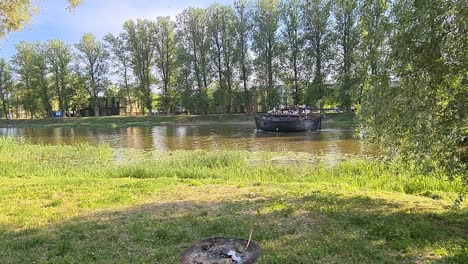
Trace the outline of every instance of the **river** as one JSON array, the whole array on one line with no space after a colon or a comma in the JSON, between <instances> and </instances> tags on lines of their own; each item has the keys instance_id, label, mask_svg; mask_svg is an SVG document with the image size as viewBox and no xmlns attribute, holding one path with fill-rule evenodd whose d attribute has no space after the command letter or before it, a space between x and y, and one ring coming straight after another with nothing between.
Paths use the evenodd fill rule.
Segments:
<instances>
[{"instance_id":1,"label":"river","mask_svg":"<svg viewBox=\"0 0 468 264\"><path fill-rule=\"evenodd\" d=\"M115 148L129 148L149 150L203 149L208 150L217 150L230 149L254 151L289 151L316 154L361 155L366 153L363 143L356 137L354 127L348 124L329 124L325 122L320 132L287 133L275 133L256 131L254 124L228 124L206 125L166 125L111 128L69 127L36 127L14 128L0 128L0 136L9 136L23 138L34 144L74 144L78 143L99 144L107 144Z\"/></svg>"}]
</instances>

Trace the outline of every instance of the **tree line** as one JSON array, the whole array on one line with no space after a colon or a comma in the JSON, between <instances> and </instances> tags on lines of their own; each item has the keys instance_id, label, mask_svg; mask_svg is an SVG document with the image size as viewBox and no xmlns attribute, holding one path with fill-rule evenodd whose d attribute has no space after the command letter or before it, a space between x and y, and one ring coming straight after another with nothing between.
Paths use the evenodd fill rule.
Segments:
<instances>
[{"instance_id":1,"label":"tree line","mask_svg":"<svg viewBox=\"0 0 468 264\"><path fill-rule=\"evenodd\" d=\"M67 111L89 105L94 109L98 107L98 97L107 92L119 95L129 102L139 100L147 113L151 113L154 107L154 90L158 91L158 108L168 113L181 108L197 113L207 113L215 111L229 113L234 111L249 112L256 111L259 104L265 110L285 102L292 105L337 105L349 111L352 105L362 101L364 82L368 74L368 60L372 60L371 67L375 68L382 58L374 52L380 52L386 38L379 36L390 30L381 24L365 23L376 15L388 20L390 1L346 1L260 0L256 1L236 0L233 6L214 4L207 8L187 8L173 20L168 17L159 17L154 20L132 20L124 23L122 32L117 35L108 34L101 41L87 32L76 45L70 45L59 40L51 40L45 43L35 43L21 42L16 45L17 52L11 62L1 61L5 70L4 83L1 87L4 115L19 106L33 115L50 115L53 110ZM369 7L376 4L382 6L375 8ZM366 40L371 39L377 43L371 43Z\"/></svg>"}]
</instances>

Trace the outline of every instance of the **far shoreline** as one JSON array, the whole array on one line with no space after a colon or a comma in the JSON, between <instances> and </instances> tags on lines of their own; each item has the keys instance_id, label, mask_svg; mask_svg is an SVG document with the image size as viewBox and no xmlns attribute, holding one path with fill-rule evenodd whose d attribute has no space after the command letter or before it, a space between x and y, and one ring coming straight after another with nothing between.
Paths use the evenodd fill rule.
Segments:
<instances>
[{"instance_id":1,"label":"far shoreline","mask_svg":"<svg viewBox=\"0 0 468 264\"><path fill-rule=\"evenodd\" d=\"M0 128L15 128L38 127L110 127L114 128L121 127L144 126L171 125L189 125L242 124L254 124L254 115L242 114L212 114L208 115L164 115L142 116L112 116L90 117L51 118L23 119L4 119L0 120ZM337 123L344 123L356 126L357 122L354 114L338 113L332 114L327 114L327 118L324 122Z\"/></svg>"}]
</instances>

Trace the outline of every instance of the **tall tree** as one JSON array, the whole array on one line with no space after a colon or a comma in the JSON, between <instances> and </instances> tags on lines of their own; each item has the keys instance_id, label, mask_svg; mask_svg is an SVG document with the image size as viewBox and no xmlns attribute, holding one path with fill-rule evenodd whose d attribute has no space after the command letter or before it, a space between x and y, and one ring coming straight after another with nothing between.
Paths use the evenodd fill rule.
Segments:
<instances>
[{"instance_id":1,"label":"tall tree","mask_svg":"<svg viewBox=\"0 0 468 264\"><path fill-rule=\"evenodd\" d=\"M328 75L330 67L330 62L332 55L332 49L331 49L333 41L332 30L330 21L331 9L331 0L310 0L304 5L305 33L307 55L312 59L309 63L309 68L313 70L312 76L313 76L312 84L309 88L307 95L307 104L315 104L318 100L319 106L322 109L324 97L326 92L326 76Z\"/></svg>"},{"instance_id":2,"label":"tall tree","mask_svg":"<svg viewBox=\"0 0 468 264\"><path fill-rule=\"evenodd\" d=\"M86 84L87 90L91 99L93 111L95 116L99 116L99 95L106 90L108 82L107 76L108 70L108 61L109 54L105 49L103 43L97 40L93 34L85 33L81 38L79 43L75 45L79 52L78 56L84 66L82 70L86 79Z\"/></svg>"},{"instance_id":3,"label":"tall tree","mask_svg":"<svg viewBox=\"0 0 468 264\"><path fill-rule=\"evenodd\" d=\"M363 0L360 7L360 12L361 38L359 50L360 50L360 60L359 65L362 78L362 82L359 93L359 102L363 103L365 92L376 87L383 87L388 85L388 69L387 65L389 52L388 41L390 30L389 12L390 8L390 0Z\"/></svg>"},{"instance_id":4,"label":"tall tree","mask_svg":"<svg viewBox=\"0 0 468 264\"><path fill-rule=\"evenodd\" d=\"M71 69L72 69L70 76L69 83L71 87L72 93L70 104L71 110L75 111L75 115L79 115L79 110L88 107L90 104L90 96L87 87L87 79L85 75L80 68L80 62L75 60Z\"/></svg>"},{"instance_id":5,"label":"tall tree","mask_svg":"<svg viewBox=\"0 0 468 264\"><path fill-rule=\"evenodd\" d=\"M158 76L162 85L161 102L168 115L175 104L175 79L177 67L176 52L177 52L175 34L176 24L168 17L158 17L156 24L156 41L155 46L156 50L155 63L158 70Z\"/></svg>"},{"instance_id":6,"label":"tall tree","mask_svg":"<svg viewBox=\"0 0 468 264\"><path fill-rule=\"evenodd\" d=\"M151 88L153 81L152 71L154 64L154 59L156 51L156 26L155 22L148 20L141 20L139 19L135 21L131 20L124 22L125 39L127 40L127 46L130 52L130 55L133 72L138 80L139 88L145 106L148 112L151 116L153 107L153 100Z\"/></svg>"},{"instance_id":7,"label":"tall tree","mask_svg":"<svg viewBox=\"0 0 468 264\"><path fill-rule=\"evenodd\" d=\"M209 49L210 39L208 35L208 28L206 12L204 9L198 8L189 8L177 16L178 28L179 50L187 55L181 57L188 59L187 63L191 65L197 89L197 99L200 110L202 113L207 114L209 110L208 90L208 86L210 82L210 70Z\"/></svg>"},{"instance_id":8,"label":"tall tree","mask_svg":"<svg viewBox=\"0 0 468 264\"><path fill-rule=\"evenodd\" d=\"M390 19L392 31L388 41L389 48L389 62L386 69L380 69L380 63L372 62L370 72L377 80L385 77L386 71L391 70L391 83L382 87L371 81L371 88L366 91L366 100L363 106L363 123L367 138L377 143L385 150L410 165L413 170L426 174L433 172L454 177L461 176L468 185L466 144L463 139L468 133L468 113L467 109L468 95L468 33L466 14L466 7L457 1L416 1L402 0L395 3ZM374 8L374 28L382 22L383 9ZM372 59L383 50L372 46L368 48ZM376 45L382 43L369 40L369 44Z\"/></svg>"},{"instance_id":9,"label":"tall tree","mask_svg":"<svg viewBox=\"0 0 468 264\"><path fill-rule=\"evenodd\" d=\"M32 84L34 79L34 60L35 48L33 43L29 43L24 41L21 41L15 45L16 53L12 59L13 66L15 71L18 75L22 85L23 101L22 99L23 108L30 113L31 117L38 111L40 107L40 103L38 97L40 97L40 93L35 88Z\"/></svg>"},{"instance_id":10,"label":"tall tree","mask_svg":"<svg viewBox=\"0 0 468 264\"><path fill-rule=\"evenodd\" d=\"M234 19L235 21L234 13L231 7L218 4L214 4L208 8L209 24L209 30L211 37L211 47L212 60L218 76L218 84L223 98L222 103L224 107L224 111L229 113L232 111L233 89L233 70L236 57L235 42L235 28Z\"/></svg>"},{"instance_id":11,"label":"tall tree","mask_svg":"<svg viewBox=\"0 0 468 264\"><path fill-rule=\"evenodd\" d=\"M253 49L256 55L257 74L262 88L262 94L264 106L267 108L272 108L279 103L279 95L275 85L275 73L277 69L278 47L278 41L277 32L279 25L279 0L258 0L253 10Z\"/></svg>"},{"instance_id":12,"label":"tall tree","mask_svg":"<svg viewBox=\"0 0 468 264\"><path fill-rule=\"evenodd\" d=\"M287 80L293 85L293 103L296 105L304 103L303 94L303 89L301 81L301 74L303 70L302 55L304 48L304 43L303 28L301 27L302 21L302 0L283 0L280 4L280 16L283 26L281 37L285 47L282 53L284 60L286 76Z\"/></svg>"},{"instance_id":13,"label":"tall tree","mask_svg":"<svg viewBox=\"0 0 468 264\"><path fill-rule=\"evenodd\" d=\"M10 113L10 109L13 83L12 76L9 64L2 58L0 58L0 98L2 105L2 112L7 119Z\"/></svg>"},{"instance_id":14,"label":"tall tree","mask_svg":"<svg viewBox=\"0 0 468 264\"><path fill-rule=\"evenodd\" d=\"M339 99L343 108L348 112L350 112L353 98L355 97L357 81L356 80L356 54L357 46L359 43L358 18L358 6L356 1L339 0L335 2L333 10L336 23L335 32L338 45L338 55L336 59L339 65L338 72L338 87Z\"/></svg>"},{"instance_id":15,"label":"tall tree","mask_svg":"<svg viewBox=\"0 0 468 264\"><path fill-rule=\"evenodd\" d=\"M59 108L63 114L67 113L70 107L70 99L72 94L71 87L68 82L69 82L70 69L70 65L73 55L71 47L60 40L51 40L47 42L45 47L47 54L47 59L49 66L49 70L52 74L53 85L55 89L55 93L58 99Z\"/></svg>"},{"instance_id":16,"label":"tall tree","mask_svg":"<svg viewBox=\"0 0 468 264\"><path fill-rule=\"evenodd\" d=\"M52 117L52 107L53 91L50 90L48 76L50 72L48 67L47 60L47 55L45 47L43 44L37 42L33 44L32 63L32 80L31 85L41 99L42 108L45 112L45 116Z\"/></svg>"},{"instance_id":17,"label":"tall tree","mask_svg":"<svg viewBox=\"0 0 468 264\"><path fill-rule=\"evenodd\" d=\"M191 56L182 48L178 47L177 56L177 60L179 67L176 73L176 81L175 88L179 96L178 100L179 106L185 108L189 114L195 111L199 108L196 104L197 103L194 99L194 89L193 91L194 83L194 79L191 60ZM178 34L178 38L181 36Z\"/></svg>"},{"instance_id":18,"label":"tall tree","mask_svg":"<svg viewBox=\"0 0 468 264\"><path fill-rule=\"evenodd\" d=\"M247 83L251 72L251 68L249 54L249 34L251 29L251 25L249 17L250 12L249 11L248 0L236 0L234 4L235 16L236 41L237 47L236 59L240 73L239 76L243 87L244 103L244 107L247 112L252 111L251 95L249 91Z\"/></svg>"},{"instance_id":19,"label":"tall tree","mask_svg":"<svg viewBox=\"0 0 468 264\"><path fill-rule=\"evenodd\" d=\"M132 74L131 69L131 58L129 49L127 45L126 35L123 33L117 36L115 36L109 33L104 38L110 48L111 52L111 61L112 65L115 70L114 73L121 77L121 86L125 95L126 101L130 106L129 110L131 115L133 111L133 100L134 94L131 77Z\"/></svg>"}]
</instances>

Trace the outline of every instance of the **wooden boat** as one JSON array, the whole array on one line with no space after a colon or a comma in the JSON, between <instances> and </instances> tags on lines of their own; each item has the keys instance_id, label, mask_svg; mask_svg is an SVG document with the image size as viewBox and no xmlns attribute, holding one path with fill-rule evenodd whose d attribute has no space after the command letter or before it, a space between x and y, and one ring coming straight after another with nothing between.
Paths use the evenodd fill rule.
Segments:
<instances>
[{"instance_id":1,"label":"wooden boat","mask_svg":"<svg viewBox=\"0 0 468 264\"><path fill-rule=\"evenodd\" d=\"M256 115L255 119L256 121L256 126L258 130L273 132L297 132L312 131L316 131L321 129L321 119L320 115L308 115L304 113L297 114L293 114L282 111L279 112Z\"/></svg>"}]
</instances>

